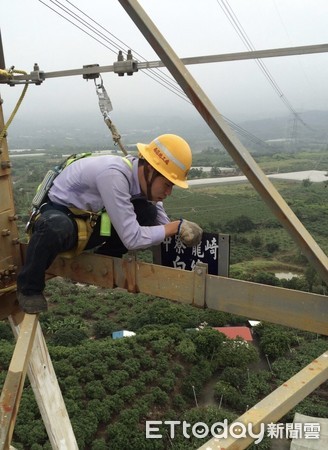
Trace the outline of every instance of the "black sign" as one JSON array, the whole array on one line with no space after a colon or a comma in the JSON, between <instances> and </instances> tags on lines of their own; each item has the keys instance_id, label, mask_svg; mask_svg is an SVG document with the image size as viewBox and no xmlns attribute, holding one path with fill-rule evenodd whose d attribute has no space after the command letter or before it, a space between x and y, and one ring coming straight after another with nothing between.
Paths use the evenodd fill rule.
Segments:
<instances>
[{"instance_id":1,"label":"black sign","mask_svg":"<svg viewBox=\"0 0 328 450\"><path fill-rule=\"evenodd\" d=\"M207 233L203 233L202 241L196 246L187 248L177 235L165 239L161 246L161 264L165 266L183 269L184 270L193 270L197 262L202 262L208 264L208 273L214 275L218 275L218 261L219 239L218 234Z\"/></svg>"}]
</instances>

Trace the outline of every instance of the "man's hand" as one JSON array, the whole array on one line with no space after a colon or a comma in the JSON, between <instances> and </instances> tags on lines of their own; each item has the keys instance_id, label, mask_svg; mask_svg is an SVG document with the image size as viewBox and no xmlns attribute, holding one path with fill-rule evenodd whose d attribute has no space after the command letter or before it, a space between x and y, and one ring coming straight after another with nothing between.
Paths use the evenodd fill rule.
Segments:
<instances>
[{"instance_id":1,"label":"man's hand","mask_svg":"<svg viewBox=\"0 0 328 450\"><path fill-rule=\"evenodd\" d=\"M199 244L202 238L203 231L199 226L198 224L186 220L182 220L181 224L179 226L179 236L184 245L188 246L186 247L191 247L195 246Z\"/></svg>"}]
</instances>

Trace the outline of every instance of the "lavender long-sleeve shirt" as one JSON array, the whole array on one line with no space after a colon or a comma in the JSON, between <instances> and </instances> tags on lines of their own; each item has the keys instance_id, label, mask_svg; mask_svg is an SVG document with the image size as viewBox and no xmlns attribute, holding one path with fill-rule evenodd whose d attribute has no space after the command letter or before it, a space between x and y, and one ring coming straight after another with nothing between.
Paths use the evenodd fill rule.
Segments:
<instances>
[{"instance_id":1,"label":"lavender long-sleeve shirt","mask_svg":"<svg viewBox=\"0 0 328 450\"><path fill-rule=\"evenodd\" d=\"M127 157L132 163L132 169L121 156L91 156L76 161L63 170L56 178L49 192L50 201L69 207L73 206L77 208L95 212L105 208L117 233L125 246L129 250L141 249L158 244L164 240L165 236L164 224L168 223L169 219L161 202L156 203L157 211L157 225L151 227L145 226L139 226L130 198L141 195L141 191L138 176L138 159L131 156Z\"/></svg>"}]
</instances>

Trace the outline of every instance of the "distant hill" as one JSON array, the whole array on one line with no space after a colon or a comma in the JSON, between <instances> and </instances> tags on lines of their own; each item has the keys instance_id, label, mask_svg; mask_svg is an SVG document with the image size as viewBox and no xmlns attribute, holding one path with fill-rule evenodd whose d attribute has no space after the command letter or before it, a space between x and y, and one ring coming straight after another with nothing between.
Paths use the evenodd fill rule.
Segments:
<instances>
[{"instance_id":1,"label":"distant hill","mask_svg":"<svg viewBox=\"0 0 328 450\"><path fill-rule=\"evenodd\" d=\"M55 116L45 121L38 121L28 118L17 117L9 128L8 137L9 148L14 149L20 148L71 149L88 149L92 150L114 148L110 132L100 116L92 114L88 116L84 114L64 117ZM238 124L228 119L228 123L235 131L239 138L251 152L279 151L290 150L290 143L294 144L294 150L306 147L317 146L325 146L328 140L328 111L308 111L299 116L303 123L299 120L295 121L291 116L268 118L260 120L249 120ZM126 115L122 116L116 115L112 119L122 136L122 140L126 145L138 142L148 142L159 134L166 133L172 133L179 134L189 141L194 151L200 151L210 147L222 147L217 138L200 116L154 115L141 114L136 116ZM270 148L265 141L270 141Z\"/></svg>"},{"instance_id":2,"label":"distant hill","mask_svg":"<svg viewBox=\"0 0 328 450\"><path fill-rule=\"evenodd\" d=\"M261 139L265 140L278 139L305 139L326 142L328 137L328 111L308 111L299 115L300 120L295 121L294 116L274 118L270 118L259 120L246 121L240 124L241 126Z\"/></svg>"}]
</instances>

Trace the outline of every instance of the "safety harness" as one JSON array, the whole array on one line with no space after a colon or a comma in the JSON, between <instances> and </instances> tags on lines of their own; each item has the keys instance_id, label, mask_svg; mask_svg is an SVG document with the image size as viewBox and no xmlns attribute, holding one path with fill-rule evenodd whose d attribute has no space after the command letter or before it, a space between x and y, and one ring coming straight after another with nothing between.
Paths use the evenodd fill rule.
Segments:
<instances>
[{"instance_id":1,"label":"safety harness","mask_svg":"<svg viewBox=\"0 0 328 450\"><path fill-rule=\"evenodd\" d=\"M100 235L106 237L111 236L111 221L107 212L103 209L97 212L94 212L73 207L64 208L70 211L69 215L76 222L78 234L78 241L76 246L72 249L68 251L60 253L61 257L72 258L83 252L97 222L100 216ZM34 224L38 219L42 212L42 207L49 202L48 193L56 177L69 165L78 160L92 155L91 151L86 153L74 154L66 159L58 166L48 171L38 188L35 196L32 201L32 209L29 220L26 226L26 233L30 239ZM121 158L128 166L132 170L133 166L131 161L125 157Z\"/></svg>"}]
</instances>

